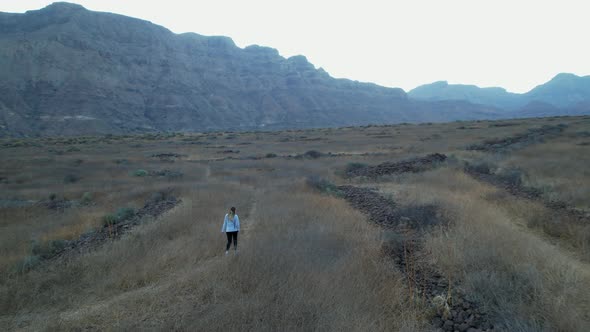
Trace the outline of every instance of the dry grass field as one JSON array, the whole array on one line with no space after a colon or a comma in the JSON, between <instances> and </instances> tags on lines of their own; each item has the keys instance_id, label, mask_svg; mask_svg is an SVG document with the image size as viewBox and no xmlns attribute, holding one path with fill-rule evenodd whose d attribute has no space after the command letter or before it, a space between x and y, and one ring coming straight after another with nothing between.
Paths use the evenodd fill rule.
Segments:
<instances>
[{"instance_id":1,"label":"dry grass field","mask_svg":"<svg viewBox=\"0 0 590 332\"><path fill-rule=\"evenodd\" d=\"M240 132L0 140L0 329L31 331L55 330L308 331L437 331L590 331L590 117L549 118L299 130L276 132ZM225 236L219 230L228 207L235 205L242 224L238 253L224 256ZM416 159L434 153L445 154L445 161L410 166ZM346 188L364 189L357 196Z\"/></svg>"}]
</instances>

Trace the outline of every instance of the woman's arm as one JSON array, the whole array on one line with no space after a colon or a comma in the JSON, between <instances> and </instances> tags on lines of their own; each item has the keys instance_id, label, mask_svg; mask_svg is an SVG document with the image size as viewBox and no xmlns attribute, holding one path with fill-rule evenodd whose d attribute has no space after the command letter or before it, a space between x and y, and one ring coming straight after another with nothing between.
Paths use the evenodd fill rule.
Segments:
<instances>
[{"instance_id":1,"label":"woman's arm","mask_svg":"<svg viewBox=\"0 0 590 332\"><path fill-rule=\"evenodd\" d=\"M240 231L240 223L238 215L235 215L235 222L237 231Z\"/></svg>"},{"instance_id":2,"label":"woman's arm","mask_svg":"<svg viewBox=\"0 0 590 332\"><path fill-rule=\"evenodd\" d=\"M222 227L221 232L225 232L227 227L228 218L227 213L224 218L224 222Z\"/></svg>"}]
</instances>

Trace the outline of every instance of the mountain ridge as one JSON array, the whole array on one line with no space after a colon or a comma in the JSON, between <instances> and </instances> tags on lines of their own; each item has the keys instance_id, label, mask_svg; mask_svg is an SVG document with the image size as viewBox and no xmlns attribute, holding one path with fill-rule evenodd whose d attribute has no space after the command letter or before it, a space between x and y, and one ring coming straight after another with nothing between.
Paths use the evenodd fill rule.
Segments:
<instances>
[{"instance_id":1,"label":"mountain ridge","mask_svg":"<svg viewBox=\"0 0 590 332\"><path fill-rule=\"evenodd\" d=\"M579 76L572 73L559 73L546 83L538 85L526 93L515 93L509 92L500 87L479 87L474 85L456 84L449 84L445 81L439 81L423 85L407 92L409 97L422 100L464 100L479 104L490 105L511 110L517 110L529 104L539 102L549 104L558 108L570 108L575 107L579 104L590 101L590 76Z\"/></svg>"},{"instance_id":2,"label":"mountain ridge","mask_svg":"<svg viewBox=\"0 0 590 332\"><path fill-rule=\"evenodd\" d=\"M321 68L317 69L302 55L284 58L273 48L255 45L238 48L231 38L223 36L205 36L194 33L175 34L166 28L147 21L116 14L90 11L79 5L60 2L22 14L0 13L0 100L0 136L67 135L177 131L240 130L346 126L382 123L417 122L438 122L458 120L489 119L516 116L494 106L482 105L464 100L455 101L443 100L426 101L410 98L402 89L332 77Z\"/></svg>"}]
</instances>

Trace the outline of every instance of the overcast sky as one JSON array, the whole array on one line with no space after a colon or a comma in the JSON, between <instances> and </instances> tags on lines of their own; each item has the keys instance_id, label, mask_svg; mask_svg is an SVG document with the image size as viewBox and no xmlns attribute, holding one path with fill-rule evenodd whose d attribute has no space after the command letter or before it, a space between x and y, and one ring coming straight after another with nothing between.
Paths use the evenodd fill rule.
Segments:
<instances>
[{"instance_id":1,"label":"overcast sky","mask_svg":"<svg viewBox=\"0 0 590 332\"><path fill-rule=\"evenodd\" d=\"M480 86L500 86L514 92L525 92L563 71L583 75L590 75L590 0L413 0L402 1L290 0L222 0L200 1L173 0L159 1L107 0L79 0L74 1L92 10L112 12L145 19L166 27L176 33L191 32L207 35L223 35L231 37L239 47L255 44L277 48L282 56L305 55L317 68L322 67L333 76L371 82L392 87L401 87L407 91L419 85L444 80L454 83L473 84ZM53 2L44 0L0 0L0 12L19 12L41 8Z\"/></svg>"}]
</instances>

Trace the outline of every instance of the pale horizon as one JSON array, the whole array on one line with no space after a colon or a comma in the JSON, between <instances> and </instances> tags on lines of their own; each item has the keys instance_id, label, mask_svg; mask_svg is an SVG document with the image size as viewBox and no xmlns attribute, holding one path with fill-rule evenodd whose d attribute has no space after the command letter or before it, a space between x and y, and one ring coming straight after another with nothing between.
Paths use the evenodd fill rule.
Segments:
<instances>
[{"instance_id":1,"label":"pale horizon","mask_svg":"<svg viewBox=\"0 0 590 332\"><path fill-rule=\"evenodd\" d=\"M282 56L304 55L317 68L322 68L335 77L373 83L389 87L398 87L408 91L418 86L438 81L484 87L501 87L511 92L522 93L548 81L559 73L571 73L581 76L590 75L590 47L586 42L586 32L590 30L590 21L585 18L590 8L584 1L569 0L558 2L525 0L517 3L506 1L453 0L444 2L434 0L421 0L408 3L395 1L366 1L361 4L326 1L320 4L307 0L297 2L257 0L247 2L233 1L202 1L190 3L178 0L154 3L139 1L82 0L69 2L77 3L90 10L114 13L151 21L176 33L193 32L204 35L221 35L231 37L240 48L255 44L277 49ZM16 13L40 9L56 1L34 0L2 1L0 11Z\"/></svg>"}]
</instances>

